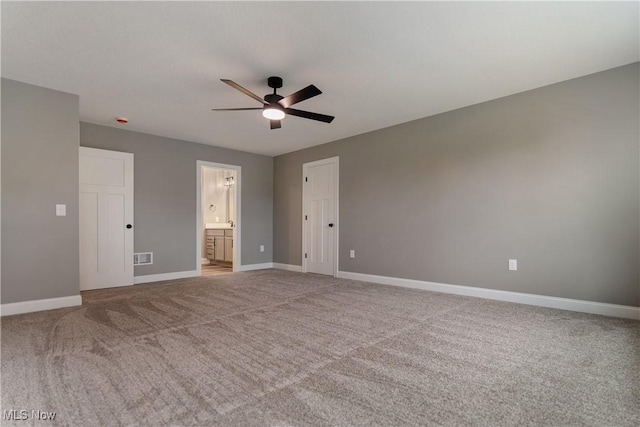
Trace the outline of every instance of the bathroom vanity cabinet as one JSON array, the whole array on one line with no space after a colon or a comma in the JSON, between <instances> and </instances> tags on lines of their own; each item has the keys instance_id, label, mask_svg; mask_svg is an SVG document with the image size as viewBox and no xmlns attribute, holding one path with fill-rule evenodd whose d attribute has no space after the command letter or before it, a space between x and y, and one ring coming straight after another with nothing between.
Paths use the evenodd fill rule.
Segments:
<instances>
[{"instance_id":1,"label":"bathroom vanity cabinet","mask_svg":"<svg viewBox=\"0 0 640 427\"><path fill-rule=\"evenodd\" d=\"M224 260L227 262L232 262L233 260L233 235L232 230L226 230L225 232L224 243L224 249L225 247L224 256ZM227 235L226 231L230 232L230 235Z\"/></svg>"},{"instance_id":2,"label":"bathroom vanity cabinet","mask_svg":"<svg viewBox=\"0 0 640 427\"><path fill-rule=\"evenodd\" d=\"M212 261L233 262L233 229L206 229L206 257Z\"/></svg>"}]
</instances>

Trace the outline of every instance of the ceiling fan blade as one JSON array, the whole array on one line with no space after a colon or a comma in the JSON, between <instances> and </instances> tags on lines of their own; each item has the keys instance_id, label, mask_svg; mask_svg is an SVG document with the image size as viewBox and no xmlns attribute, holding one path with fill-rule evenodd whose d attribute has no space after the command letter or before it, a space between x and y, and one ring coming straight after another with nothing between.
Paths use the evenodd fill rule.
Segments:
<instances>
[{"instance_id":1,"label":"ceiling fan blade","mask_svg":"<svg viewBox=\"0 0 640 427\"><path fill-rule=\"evenodd\" d=\"M277 129L281 128L281 121L279 120L270 120L270 129Z\"/></svg>"},{"instance_id":2,"label":"ceiling fan blade","mask_svg":"<svg viewBox=\"0 0 640 427\"><path fill-rule=\"evenodd\" d=\"M322 93L315 85L310 85L280 100L279 102L285 109L292 105L318 95Z\"/></svg>"},{"instance_id":3,"label":"ceiling fan blade","mask_svg":"<svg viewBox=\"0 0 640 427\"><path fill-rule=\"evenodd\" d=\"M211 109L211 111L236 111L255 110L262 110L263 108L258 107L256 108L234 108L216 109Z\"/></svg>"},{"instance_id":4,"label":"ceiling fan blade","mask_svg":"<svg viewBox=\"0 0 640 427\"><path fill-rule=\"evenodd\" d=\"M331 123L335 117L327 115L316 113L300 110L289 108L287 108L284 110L286 114L319 121L327 123Z\"/></svg>"},{"instance_id":5,"label":"ceiling fan blade","mask_svg":"<svg viewBox=\"0 0 640 427\"><path fill-rule=\"evenodd\" d=\"M265 105L269 104L264 100L255 94L251 92L243 87L232 81L227 79L221 79L221 81L249 96Z\"/></svg>"}]
</instances>

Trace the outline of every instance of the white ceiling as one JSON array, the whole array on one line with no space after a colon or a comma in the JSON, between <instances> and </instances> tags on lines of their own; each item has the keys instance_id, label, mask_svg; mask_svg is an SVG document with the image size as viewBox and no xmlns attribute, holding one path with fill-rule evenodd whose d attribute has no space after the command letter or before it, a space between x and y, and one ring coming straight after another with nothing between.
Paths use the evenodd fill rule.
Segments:
<instances>
[{"instance_id":1,"label":"white ceiling","mask_svg":"<svg viewBox=\"0 0 640 427\"><path fill-rule=\"evenodd\" d=\"M268 155L281 154L638 61L639 57L639 2L549 2L541 3L499 2L125 2L2 2L2 76L80 95L80 120L115 127L115 116L129 117L127 129ZM210 108L259 107L257 102L219 81L220 77L231 79L262 97L267 94L266 77L273 75L284 77L284 87L278 92L287 95L313 83L325 92L294 107L337 116L332 125L293 117L284 118L282 130L271 130L259 111L213 113Z\"/></svg>"}]
</instances>

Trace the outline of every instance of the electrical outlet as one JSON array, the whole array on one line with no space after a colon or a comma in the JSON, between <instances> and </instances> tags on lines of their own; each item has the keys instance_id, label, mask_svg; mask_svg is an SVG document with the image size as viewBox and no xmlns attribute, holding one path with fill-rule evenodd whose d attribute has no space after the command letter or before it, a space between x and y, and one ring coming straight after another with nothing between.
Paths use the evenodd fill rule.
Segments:
<instances>
[{"instance_id":1,"label":"electrical outlet","mask_svg":"<svg viewBox=\"0 0 640 427\"><path fill-rule=\"evenodd\" d=\"M518 267L517 266L517 259L509 259L508 262L508 270L511 271L517 271Z\"/></svg>"},{"instance_id":2,"label":"electrical outlet","mask_svg":"<svg viewBox=\"0 0 640 427\"><path fill-rule=\"evenodd\" d=\"M66 205L64 204L57 204L56 207L56 216L66 216Z\"/></svg>"},{"instance_id":3,"label":"electrical outlet","mask_svg":"<svg viewBox=\"0 0 640 427\"><path fill-rule=\"evenodd\" d=\"M261 251L259 252L264 252L264 245L260 245L259 250Z\"/></svg>"},{"instance_id":4,"label":"electrical outlet","mask_svg":"<svg viewBox=\"0 0 640 427\"><path fill-rule=\"evenodd\" d=\"M350 250L350 258L355 258L355 250Z\"/></svg>"}]
</instances>

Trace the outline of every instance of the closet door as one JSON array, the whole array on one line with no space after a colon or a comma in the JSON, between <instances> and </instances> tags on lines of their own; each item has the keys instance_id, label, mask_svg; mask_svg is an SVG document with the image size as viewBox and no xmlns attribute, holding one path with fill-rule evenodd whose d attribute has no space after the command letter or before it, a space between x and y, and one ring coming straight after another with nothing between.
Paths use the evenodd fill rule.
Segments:
<instances>
[{"instance_id":1,"label":"closet door","mask_svg":"<svg viewBox=\"0 0 640 427\"><path fill-rule=\"evenodd\" d=\"M79 158L79 194L80 208L79 213L80 233L80 290L86 290L133 285L133 249L134 245L133 214L133 154L121 152L80 147Z\"/></svg>"}]
</instances>

